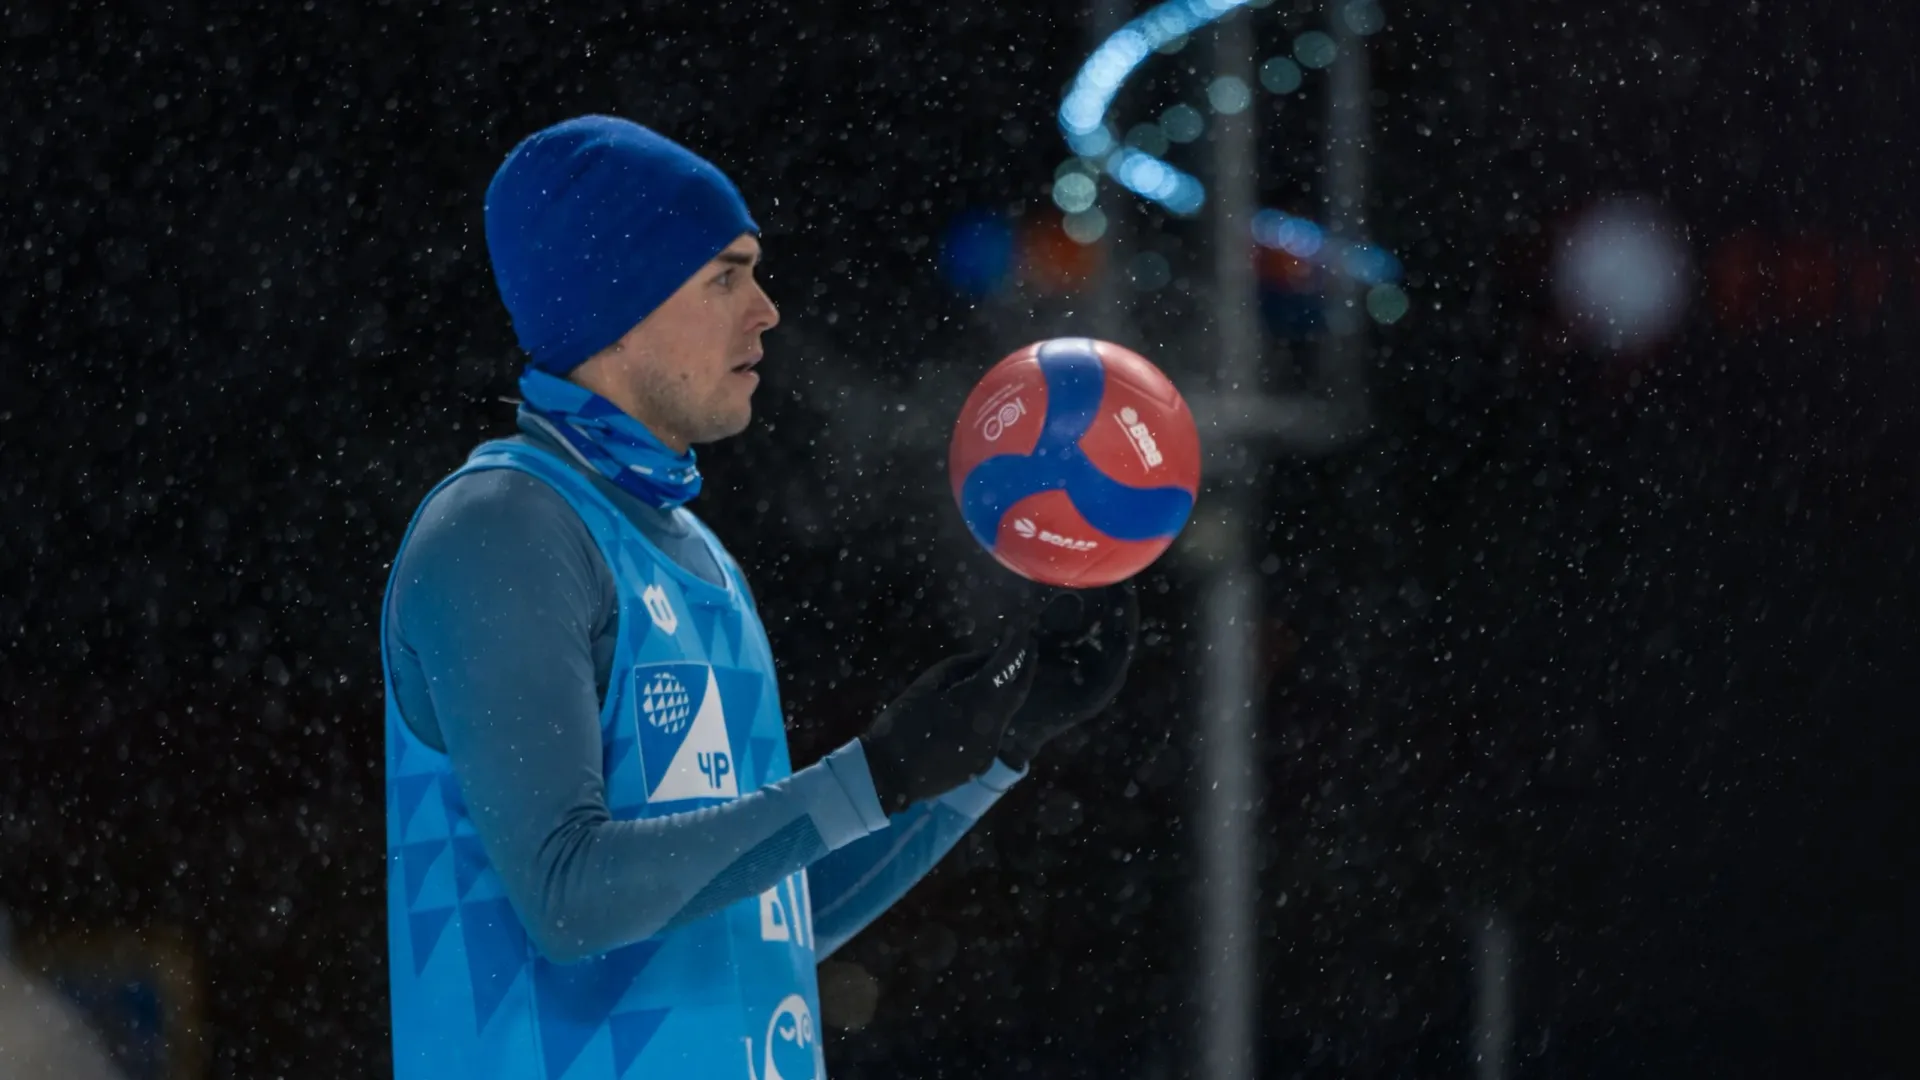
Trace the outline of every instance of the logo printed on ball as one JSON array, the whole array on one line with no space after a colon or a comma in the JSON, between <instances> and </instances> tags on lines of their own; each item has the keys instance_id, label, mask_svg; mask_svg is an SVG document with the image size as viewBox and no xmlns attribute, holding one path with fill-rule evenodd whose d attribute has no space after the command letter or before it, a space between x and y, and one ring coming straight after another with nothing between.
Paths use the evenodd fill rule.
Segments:
<instances>
[{"instance_id":1,"label":"logo printed on ball","mask_svg":"<svg viewBox=\"0 0 1920 1080\"><path fill-rule=\"evenodd\" d=\"M974 413L974 423L985 440L991 442L997 441L1027 414L1028 409L1018 385L1010 385L1002 388L983 403Z\"/></svg>"},{"instance_id":2,"label":"logo printed on ball","mask_svg":"<svg viewBox=\"0 0 1920 1080\"><path fill-rule=\"evenodd\" d=\"M1099 545L1097 541L1071 538L1038 527L1029 518L1021 517L1013 520L1011 524L1016 534L1024 538L1036 538L1045 543L1075 551L1090 551L1096 549Z\"/></svg>"},{"instance_id":3,"label":"logo printed on ball","mask_svg":"<svg viewBox=\"0 0 1920 1080\"><path fill-rule=\"evenodd\" d=\"M982 436L989 442L997 441L1006 431L1014 426L1027 412L1023 397L1016 397L1012 400L1001 404L995 412L988 416L982 425Z\"/></svg>"},{"instance_id":4,"label":"logo printed on ball","mask_svg":"<svg viewBox=\"0 0 1920 1080\"><path fill-rule=\"evenodd\" d=\"M1163 464L1163 457L1153 437L1135 409L1128 405L1122 408L1115 416L1116 421L1122 426L1145 466L1150 469Z\"/></svg>"}]
</instances>

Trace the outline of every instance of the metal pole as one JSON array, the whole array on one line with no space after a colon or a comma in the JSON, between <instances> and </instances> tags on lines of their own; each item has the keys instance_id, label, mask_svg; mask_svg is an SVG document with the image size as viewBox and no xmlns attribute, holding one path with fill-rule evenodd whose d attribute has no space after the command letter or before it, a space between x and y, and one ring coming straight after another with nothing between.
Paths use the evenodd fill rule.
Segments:
<instances>
[{"instance_id":1,"label":"metal pole","mask_svg":"<svg viewBox=\"0 0 1920 1080\"><path fill-rule=\"evenodd\" d=\"M1221 482L1214 500L1219 542L1204 590L1205 679L1201 731L1201 806L1197 822L1201 861L1202 942L1199 992L1203 1007L1199 1074L1207 1080L1249 1080L1255 1073L1254 1022L1258 941L1255 930L1252 820L1256 798L1252 713L1256 684L1254 642L1261 616L1257 573L1250 544L1252 459L1238 439L1228 439L1214 469ZM1250 226L1257 196L1255 116L1249 109L1215 118L1212 152L1217 351L1221 363L1218 392L1229 397L1257 394L1261 346ZM1237 78L1251 88L1254 76L1254 37L1245 13L1221 21L1214 41L1216 76Z\"/></svg>"},{"instance_id":2,"label":"metal pole","mask_svg":"<svg viewBox=\"0 0 1920 1080\"><path fill-rule=\"evenodd\" d=\"M1328 31L1336 43L1337 55L1328 73L1325 185L1321 194L1328 235L1357 241L1367 234L1365 210L1370 122L1370 74L1364 37L1354 32L1343 10L1345 0L1329 0L1325 7ZM1350 275L1329 273L1324 276L1323 312L1327 329L1318 348L1320 373L1331 411L1344 420L1358 424L1367 412L1365 371L1367 318L1362 285Z\"/></svg>"},{"instance_id":3,"label":"metal pole","mask_svg":"<svg viewBox=\"0 0 1920 1080\"><path fill-rule=\"evenodd\" d=\"M1503 913L1493 910L1482 914L1474 928L1474 951L1475 997L1473 1034L1475 1080L1505 1080L1513 1026L1511 1003L1512 934Z\"/></svg>"},{"instance_id":4,"label":"metal pole","mask_svg":"<svg viewBox=\"0 0 1920 1080\"><path fill-rule=\"evenodd\" d=\"M1092 326L1096 337L1137 347L1141 344L1129 341L1129 295L1117 264L1125 247L1126 211L1130 204L1126 199L1108 200L1105 211L1108 216L1107 229L1098 241L1092 289ZM1130 0L1096 0L1090 12L1090 41L1092 47L1097 47L1123 26L1133 12Z\"/></svg>"},{"instance_id":5,"label":"metal pole","mask_svg":"<svg viewBox=\"0 0 1920 1080\"><path fill-rule=\"evenodd\" d=\"M1257 209L1258 187L1257 124L1253 108L1230 114L1216 113L1213 121L1212 168L1214 183L1213 246L1222 393L1250 395L1256 392L1261 358L1261 333L1258 321L1258 287L1253 259L1251 222ZM1251 88L1254 77L1254 37L1249 16L1242 13L1226 17L1220 24L1214 41L1216 78L1236 78Z\"/></svg>"},{"instance_id":6,"label":"metal pole","mask_svg":"<svg viewBox=\"0 0 1920 1080\"><path fill-rule=\"evenodd\" d=\"M1350 275L1328 272L1324 275L1322 310L1326 327L1315 353L1315 375L1301 391L1272 395L1252 392L1251 382L1233 385L1231 379L1191 400L1197 417L1220 441L1311 454L1332 453L1364 433L1370 416L1367 386L1365 287ZM1330 0L1323 6L1327 29L1337 45L1336 59L1329 70L1322 215L1329 234L1353 241L1365 239L1370 125L1370 76L1365 40L1347 20L1345 0ZM1230 139L1216 138L1215 207L1224 230L1229 206L1244 194L1225 190L1223 185L1239 181L1246 184L1249 209L1254 178L1250 141L1245 171L1220 173L1218 160ZM1251 79L1251 51L1235 72ZM1220 23L1223 43L1238 17ZM1221 117L1219 121L1235 128L1242 117ZM1250 119L1243 137L1253 139Z\"/></svg>"},{"instance_id":7,"label":"metal pole","mask_svg":"<svg viewBox=\"0 0 1920 1080\"><path fill-rule=\"evenodd\" d=\"M1258 609L1255 576L1244 567L1246 543L1233 541L1205 587L1206 690L1202 742L1202 811L1198 821L1202 861L1203 963L1199 972L1203 1016L1200 1075L1208 1080L1246 1080L1254 1075L1253 1018L1257 997L1255 977L1258 944L1255 933L1251 820L1255 800L1250 715L1254 662L1252 641ZM1244 535L1244 515L1230 511L1225 526Z\"/></svg>"}]
</instances>

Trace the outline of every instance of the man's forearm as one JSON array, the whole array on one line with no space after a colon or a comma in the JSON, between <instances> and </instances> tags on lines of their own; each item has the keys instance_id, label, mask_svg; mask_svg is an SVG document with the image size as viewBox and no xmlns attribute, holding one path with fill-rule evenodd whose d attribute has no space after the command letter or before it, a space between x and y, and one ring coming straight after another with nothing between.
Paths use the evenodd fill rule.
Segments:
<instances>
[{"instance_id":1,"label":"man's forearm","mask_svg":"<svg viewBox=\"0 0 1920 1080\"><path fill-rule=\"evenodd\" d=\"M863 808L858 787L865 775L857 744L851 745L773 785L716 807L649 819L613 821L602 807L584 806L551 831L525 875L508 889L532 937L548 958L564 962L593 956L702 917L763 892L833 850L868 834L884 822L870 792Z\"/></svg>"},{"instance_id":2,"label":"man's forearm","mask_svg":"<svg viewBox=\"0 0 1920 1080\"><path fill-rule=\"evenodd\" d=\"M817 954L824 959L872 922L917 883L1024 773L997 763L987 774L936 799L921 802L892 817L885 828L857 840L821 858L809 869Z\"/></svg>"}]
</instances>

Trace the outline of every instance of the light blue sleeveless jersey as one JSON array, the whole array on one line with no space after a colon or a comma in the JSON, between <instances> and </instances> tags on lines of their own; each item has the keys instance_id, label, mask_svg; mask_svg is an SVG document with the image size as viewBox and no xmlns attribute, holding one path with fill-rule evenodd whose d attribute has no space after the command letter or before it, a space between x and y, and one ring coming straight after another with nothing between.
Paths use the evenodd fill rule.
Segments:
<instances>
[{"instance_id":1,"label":"light blue sleeveless jersey","mask_svg":"<svg viewBox=\"0 0 1920 1080\"><path fill-rule=\"evenodd\" d=\"M483 852L446 757L415 738L390 691L386 703L388 915L396 1075L397 1079L608 1080L665 1077L807 1080L824 1076L808 874L796 872L771 891L651 938L572 965L541 960ZM618 585L618 639L600 720L607 802L614 819L645 818L712 807L790 775L790 762L770 647L737 565L700 525L728 579L724 589L701 580L662 555L584 476L550 455L513 442L483 444L454 475L508 467L540 477L562 494L590 530ZM391 664L383 617L383 663Z\"/></svg>"}]
</instances>

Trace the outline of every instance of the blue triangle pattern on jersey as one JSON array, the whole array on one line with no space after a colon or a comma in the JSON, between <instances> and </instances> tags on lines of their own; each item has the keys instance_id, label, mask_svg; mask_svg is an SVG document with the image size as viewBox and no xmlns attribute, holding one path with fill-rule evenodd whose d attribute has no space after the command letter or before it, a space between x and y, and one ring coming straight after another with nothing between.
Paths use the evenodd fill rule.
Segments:
<instances>
[{"instance_id":1,"label":"blue triangle pattern on jersey","mask_svg":"<svg viewBox=\"0 0 1920 1080\"><path fill-rule=\"evenodd\" d=\"M603 1026L629 986L661 947L658 941L645 941L607 953L577 965L538 965L533 976L541 1044L547 1077L561 1078L596 1032Z\"/></svg>"},{"instance_id":2,"label":"blue triangle pattern on jersey","mask_svg":"<svg viewBox=\"0 0 1920 1080\"><path fill-rule=\"evenodd\" d=\"M618 578L636 583L635 592L640 592L640 583L655 583L655 568L649 563L643 563L635 558L632 550L622 545L614 556L619 565ZM652 621L644 606L636 606L628 619L629 611L623 606L620 616L628 622L624 629L631 639L631 648L634 654L639 654L654 629Z\"/></svg>"},{"instance_id":3,"label":"blue triangle pattern on jersey","mask_svg":"<svg viewBox=\"0 0 1920 1080\"><path fill-rule=\"evenodd\" d=\"M609 743L607 751L607 759L612 765L612 769L616 771L630 761L635 740L631 733L631 726L620 722L621 733L616 735Z\"/></svg>"},{"instance_id":4,"label":"blue triangle pattern on jersey","mask_svg":"<svg viewBox=\"0 0 1920 1080\"><path fill-rule=\"evenodd\" d=\"M440 792L442 805L446 822L453 823L468 820L463 798L460 793L456 776L450 770L441 776Z\"/></svg>"},{"instance_id":5,"label":"blue triangle pattern on jersey","mask_svg":"<svg viewBox=\"0 0 1920 1080\"><path fill-rule=\"evenodd\" d=\"M416 977L423 972L431 955L441 938L455 910L451 907L409 913L408 918L409 935L411 940L414 971Z\"/></svg>"},{"instance_id":6,"label":"blue triangle pattern on jersey","mask_svg":"<svg viewBox=\"0 0 1920 1080\"><path fill-rule=\"evenodd\" d=\"M777 740L770 738L756 738L751 740L752 751L754 755L755 774L754 781L757 788L765 785L777 745Z\"/></svg>"},{"instance_id":7,"label":"blue triangle pattern on jersey","mask_svg":"<svg viewBox=\"0 0 1920 1080\"><path fill-rule=\"evenodd\" d=\"M427 792L434 784L436 778L432 773L412 776L401 776L395 782L395 788L398 799L400 812L400 829L403 836L407 827Z\"/></svg>"},{"instance_id":8,"label":"blue triangle pattern on jersey","mask_svg":"<svg viewBox=\"0 0 1920 1080\"><path fill-rule=\"evenodd\" d=\"M456 887L460 898L465 899L488 867L483 845L477 836L459 836L452 839Z\"/></svg>"},{"instance_id":9,"label":"blue triangle pattern on jersey","mask_svg":"<svg viewBox=\"0 0 1920 1080\"><path fill-rule=\"evenodd\" d=\"M719 691L730 745L738 756L739 748L749 746L748 740L759 705L763 679L758 673L732 668L716 667L713 671L716 685ZM757 775L765 769L757 753L753 761Z\"/></svg>"},{"instance_id":10,"label":"blue triangle pattern on jersey","mask_svg":"<svg viewBox=\"0 0 1920 1080\"><path fill-rule=\"evenodd\" d=\"M713 636L708 646L708 658L711 664L732 666L738 663L736 639L737 635L736 624L738 620L731 612L719 616L715 621Z\"/></svg>"},{"instance_id":11,"label":"blue triangle pattern on jersey","mask_svg":"<svg viewBox=\"0 0 1920 1080\"><path fill-rule=\"evenodd\" d=\"M420 891L430 870L447 848L447 840L439 840L403 845L400 850L406 889L406 901L409 909L418 902Z\"/></svg>"},{"instance_id":12,"label":"blue triangle pattern on jersey","mask_svg":"<svg viewBox=\"0 0 1920 1080\"><path fill-rule=\"evenodd\" d=\"M693 607L691 614L699 641L703 650L711 649L714 636L716 613L712 608L702 605Z\"/></svg>"},{"instance_id":13,"label":"blue triangle pattern on jersey","mask_svg":"<svg viewBox=\"0 0 1920 1080\"><path fill-rule=\"evenodd\" d=\"M672 1010L661 1008L614 1014L610 1019L609 1026L612 1038L615 1077L621 1077L650 1042Z\"/></svg>"},{"instance_id":14,"label":"blue triangle pattern on jersey","mask_svg":"<svg viewBox=\"0 0 1920 1080\"><path fill-rule=\"evenodd\" d=\"M484 1029L512 987L526 959L526 941L509 902L503 899L463 905L461 909L463 934L470 982L474 997L476 1031Z\"/></svg>"}]
</instances>

